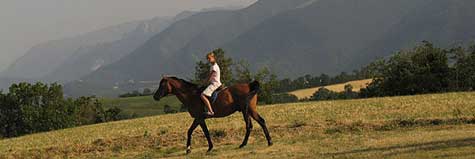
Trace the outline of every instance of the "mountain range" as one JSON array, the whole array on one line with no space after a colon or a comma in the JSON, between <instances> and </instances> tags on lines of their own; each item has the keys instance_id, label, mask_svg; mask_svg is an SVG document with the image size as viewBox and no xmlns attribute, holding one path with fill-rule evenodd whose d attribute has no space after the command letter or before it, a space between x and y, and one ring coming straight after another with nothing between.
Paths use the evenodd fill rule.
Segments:
<instances>
[{"instance_id":1,"label":"mountain range","mask_svg":"<svg viewBox=\"0 0 475 159\"><path fill-rule=\"evenodd\" d=\"M246 8L230 10L208 10L177 18L156 19L152 28L144 23L135 23L133 28L123 32L132 34L124 34L118 39L97 41L87 47L78 47L74 53L65 53L64 58L57 68L41 74L49 81L62 81L66 83L65 89L66 93L73 96L94 94L112 96L124 92L146 87L153 87L163 74L172 74L184 77L191 77L195 62L204 59L205 53L215 48L223 48L229 56L236 60L243 59L248 61L254 70L267 66L280 77L294 77L306 74L315 74L326 73L331 75L344 71L352 71L361 67L377 58L385 58L398 50L411 47L424 39L445 47L455 43L467 43L475 39L475 10L475 1L467 0L301 0L260 0ZM18 68L32 67L39 64L29 64ZM16 70L8 69L7 76ZM41 77L37 74L33 74L35 78Z\"/></svg>"},{"instance_id":2,"label":"mountain range","mask_svg":"<svg viewBox=\"0 0 475 159\"><path fill-rule=\"evenodd\" d=\"M135 21L105 28L95 31L83 34L75 37L71 37L63 39L48 41L37 45L33 47L24 55L18 59L5 70L1 75L3 77L16 78L37 79L42 78L59 66L72 55L82 48L97 44L98 43L106 43L121 39L124 35L124 34L133 30L139 25L140 21Z\"/></svg>"}]
</instances>

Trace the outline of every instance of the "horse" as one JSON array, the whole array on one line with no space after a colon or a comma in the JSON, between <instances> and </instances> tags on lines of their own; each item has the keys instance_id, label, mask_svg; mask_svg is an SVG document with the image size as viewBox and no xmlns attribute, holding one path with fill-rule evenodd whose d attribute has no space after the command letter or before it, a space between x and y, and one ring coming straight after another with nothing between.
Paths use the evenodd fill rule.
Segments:
<instances>
[{"instance_id":1,"label":"horse","mask_svg":"<svg viewBox=\"0 0 475 159\"><path fill-rule=\"evenodd\" d=\"M189 113L194 120L187 132L186 154L191 153L191 140L193 131L197 128L198 124L203 131L208 143L208 153L213 149L213 145L205 120L211 118L222 118L238 112L242 112L243 117L246 127L246 132L242 143L238 148L242 148L247 145L248 140L252 127L251 117L262 127L269 147L273 144L271 137L267 128L265 119L257 113L257 95L260 90L260 84L256 81L249 83L236 84L232 86L225 88L217 95L216 100L212 103L212 107L215 113L213 116L208 116L204 114L205 110L205 105L199 96L204 89L195 84L176 77L163 77L156 92L154 94L153 98L157 101L166 96L171 95L175 95L181 103L187 106Z\"/></svg>"}]
</instances>

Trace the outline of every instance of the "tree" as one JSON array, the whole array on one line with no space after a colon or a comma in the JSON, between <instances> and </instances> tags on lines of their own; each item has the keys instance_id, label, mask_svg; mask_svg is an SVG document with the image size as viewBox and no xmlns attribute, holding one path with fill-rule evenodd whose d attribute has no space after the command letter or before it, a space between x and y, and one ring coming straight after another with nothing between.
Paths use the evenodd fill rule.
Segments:
<instances>
[{"instance_id":1,"label":"tree","mask_svg":"<svg viewBox=\"0 0 475 159\"><path fill-rule=\"evenodd\" d=\"M117 107L114 107L109 109L104 112L105 121L115 121L120 120L125 118L127 117L121 116L122 111L121 109Z\"/></svg>"},{"instance_id":2,"label":"tree","mask_svg":"<svg viewBox=\"0 0 475 159\"><path fill-rule=\"evenodd\" d=\"M334 93L326 88L322 87L323 88L320 88L312 95L311 100L327 100L334 99L335 96Z\"/></svg>"},{"instance_id":3,"label":"tree","mask_svg":"<svg viewBox=\"0 0 475 159\"><path fill-rule=\"evenodd\" d=\"M241 60L236 64L235 69L235 81L242 83L251 82L252 80L252 74L249 67L250 67L250 65L247 61L243 60Z\"/></svg>"},{"instance_id":4,"label":"tree","mask_svg":"<svg viewBox=\"0 0 475 159\"><path fill-rule=\"evenodd\" d=\"M75 123L72 114L74 111L74 107L68 102L63 100L62 86L57 84L46 85L41 83L37 83L33 85L28 83L21 83L17 84L13 84L9 89L9 93L1 95L0 110L2 117L0 123L2 126L0 131L2 136L10 137L37 132L46 131L73 126Z\"/></svg>"},{"instance_id":5,"label":"tree","mask_svg":"<svg viewBox=\"0 0 475 159\"><path fill-rule=\"evenodd\" d=\"M321 74L320 76L320 80L321 86L329 85L330 83L330 76L326 74Z\"/></svg>"},{"instance_id":6,"label":"tree","mask_svg":"<svg viewBox=\"0 0 475 159\"><path fill-rule=\"evenodd\" d=\"M362 79L369 79L369 78L373 79L381 77L385 68L386 61L383 59L377 59L361 69L360 74L362 75L360 75Z\"/></svg>"},{"instance_id":7,"label":"tree","mask_svg":"<svg viewBox=\"0 0 475 159\"><path fill-rule=\"evenodd\" d=\"M439 48L434 47L433 44L426 41L424 41L422 46L416 47L413 53L412 52L411 60L415 68L414 76L415 78L413 81L418 85L416 91L418 93L423 93L442 92L447 91L449 84L450 71L448 63L448 58L447 53L449 52L445 49Z\"/></svg>"},{"instance_id":8,"label":"tree","mask_svg":"<svg viewBox=\"0 0 475 159\"><path fill-rule=\"evenodd\" d=\"M344 86L344 90L345 90L343 93L343 97L346 99L353 99L358 97L358 94L357 93L353 91L353 86L350 84L348 84Z\"/></svg>"},{"instance_id":9,"label":"tree","mask_svg":"<svg viewBox=\"0 0 475 159\"><path fill-rule=\"evenodd\" d=\"M233 77L232 72L233 61L232 58L229 58L225 56L225 52L223 49L219 48L212 51L215 55L218 64L220 68L221 74L221 79L222 83L226 85L230 85L232 82ZM208 78L211 65L206 61L199 61L196 63L195 70L195 77L194 82L203 85L207 84L202 80L204 80Z\"/></svg>"},{"instance_id":10,"label":"tree","mask_svg":"<svg viewBox=\"0 0 475 159\"><path fill-rule=\"evenodd\" d=\"M144 96L151 95L154 93L150 90L152 89L147 88L146 87L143 91L142 95Z\"/></svg>"},{"instance_id":11,"label":"tree","mask_svg":"<svg viewBox=\"0 0 475 159\"><path fill-rule=\"evenodd\" d=\"M260 82L261 86L261 91L259 95L259 101L263 102L267 104L271 104L275 103L272 95L276 93L275 88L279 87L279 83L275 74L271 73L271 72L266 66L255 73L254 78L256 80Z\"/></svg>"},{"instance_id":12,"label":"tree","mask_svg":"<svg viewBox=\"0 0 475 159\"><path fill-rule=\"evenodd\" d=\"M376 96L384 96L409 95L425 93L444 92L450 89L449 85L451 76L451 70L449 66L448 58L449 50L441 48L434 47L434 45L426 41L423 42L423 43L410 50L406 50L400 51L388 59L386 60L379 60L369 65L364 71L374 77L375 77L374 81L365 89L361 90L361 97Z\"/></svg>"},{"instance_id":13,"label":"tree","mask_svg":"<svg viewBox=\"0 0 475 159\"><path fill-rule=\"evenodd\" d=\"M170 105L165 105L164 108L164 110L163 110L165 114L177 113L177 111L173 109Z\"/></svg>"},{"instance_id":14,"label":"tree","mask_svg":"<svg viewBox=\"0 0 475 159\"><path fill-rule=\"evenodd\" d=\"M271 103L267 103L269 104L282 103L289 103L298 102L298 97L297 97L294 95L285 93L282 93L278 94L274 94L272 95L272 99Z\"/></svg>"},{"instance_id":15,"label":"tree","mask_svg":"<svg viewBox=\"0 0 475 159\"><path fill-rule=\"evenodd\" d=\"M458 52L457 61L455 64L453 80L455 83L453 87L455 87L454 90L461 90L468 91L475 90L475 44L466 49L462 49Z\"/></svg>"},{"instance_id":16,"label":"tree","mask_svg":"<svg viewBox=\"0 0 475 159\"><path fill-rule=\"evenodd\" d=\"M75 99L70 98L65 99L63 95L62 86L55 83L49 85L41 83L32 84L28 83L12 84L7 94L0 92L0 137L13 137L21 135L72 127L80 125L91 124L108 121L105 112L117 112L119 108L105 111L102 105L97 99L90 97L82 97Z\"/></svg>"},{"instance_id":17,"label":"tree","mask_svg":"<svg viewBox=\"0 0 475 159\"><path fill-rule=\"evenodd\" d=\"M141 94L138 90L134 90L132 93L133 96L136 97L141 95Z\"/></svg>"}]
</instances>

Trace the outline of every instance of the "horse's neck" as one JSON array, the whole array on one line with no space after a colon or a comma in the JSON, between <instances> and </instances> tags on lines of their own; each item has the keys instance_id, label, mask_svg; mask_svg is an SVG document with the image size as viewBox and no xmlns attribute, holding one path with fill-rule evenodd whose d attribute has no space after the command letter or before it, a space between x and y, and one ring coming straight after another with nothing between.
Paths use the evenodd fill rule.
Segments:
<instances>
[{"instance_id":1,"label":"horse's neck","mask_svg":"<svg viewBox=\"0 0 475 159\"><path fill-rule=\"evenodd\" d=\"M204 110L201 110L199 107L199 103L197 106L197 101L199 101L202 99L199 99L200 97L196 95L193 95L191 92L186 94L182 93L177 93L176 95L177 97L184 106L188 108L188 111L193 118L197 118L200 117L200 113ZM204 108L203 106L202 108Z\"/></svg>"},{"instance_id":2,"label":"horse's neck","mask_svg":"<svg viewBox=\"0 0 475 159\"><path fill-rule=\"evenodd\" d=\"M178 99L179 99L181 103L187 106L192 106L192 103L195 97L192 92L193 91L180 91L179 93L175 94Z\"/></svg>"},{"instance_id":3,"label":"horse's neck","mask_svg":"<svg viewBox=\"0 0 475 159\"><path fill-rule=\"evenodd\" d=\"M180 101L185 105L189 107L193 107L194 106L193 103L196 99L200 100L200 99L199 95L195 94L198 90L200 88L185 88L186 86L187 85L179 81L175 81L174 85L173 85L176 90L176 92L175 94Z\"/></svg>"},{"instance_id":4,"label":"horse's neck","mask_svg":"<svg viewBox=\"0 0 475 159\"><path fill-rule=\"evenodd\" d=\"M182 104L186 105L189 104L189 100L187 99L190 97L186 97L188 96L182 93L178 93L174 95L179 99L179 100Z\"/></svg>"}]
</instances>

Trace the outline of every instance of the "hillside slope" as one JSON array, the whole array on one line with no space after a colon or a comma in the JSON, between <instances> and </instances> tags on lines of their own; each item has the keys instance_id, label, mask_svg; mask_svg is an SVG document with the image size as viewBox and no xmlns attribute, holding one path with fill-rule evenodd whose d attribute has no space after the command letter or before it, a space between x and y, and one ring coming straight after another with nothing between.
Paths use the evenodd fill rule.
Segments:
<instances>
[{"instance_id":1,"label":"hillside slope","mask_svg":"<svg viewBox=\"0 0 475 159\"><path fill-rule=\"evenodd\" d=\"M241 114L236 114L228 118L208 120L208 124L215 143L215 150L210 154L206 154L206 141L203 137L201 130L197 129L193 139L193 153L188 157L195 158L313 158L434 158L440 157L465 158L473 157L475 140L475 120L473 116L475 108L475 93L453 93L354 100L315 102L275 105L259 107L259 111L266 120L274 141L274 146L267 148L262 131L256 123L248 146L242 149L237 149L244 135L244 125ZM173 115L167 115L87 126L0 140L0 158L7 157L37 157L41 158L62 157L69 157L88 158L92 157L107 158L156 158L160 157L183 158L185 147L185 133L192 120L186 112Z\"/></svg>"},{"instance_id":2,"label":"hillside slope","mask_svg":"<svg viewBox=\"0 0 475 159\"><path fill-rule=\"evenodd\" d=\"M2 77L15 78L37 79L43 77L54 70L55 68L59 66L80 48L85 46L94 45L101 43L105 43L121 39L125 33L132 31L139 25L140 21L135 21L108 27L73 37L45 42L32 47L26 54L18 59L5 70L1 75Z\"/></svg>"},{"instance_id":3,"label":"hillside slope","mask_svg":"<svg viewBox=\"0 0 475 159\"><path fill-rule=\"evenodd\" d=\"M352 81L344 83L325 86L323 86L323 87L335 92L343 92L346 84L347 85L349 84L353 87L353 91L358 92L359 92L361 88L366 88L368 84L369 84L373 81L370 79L365 79L367 80L362 80ZM297 96L298 99L310 98L312 95L322 87L313 87L315 88L310 88L297 90L289 92L287 93Z\"/></svg>"},{"instance_id":4,"label":"hillside slope","mask_svg":"<svg viewBox=\"0 0 475 159\"><path fill-rule=\"evenodd\" d=\"M338 0L319 0L311 5L297 10L290 11L274 17L255 27L223 47L230 51L236 57L247 59L257 67L268 66L283 76L296 76L304 74L317 74L321 73L334 74L344 71L348 72L359 68L377 58L387 57L398 50L411 47L417 43L426 40L431 41L438 45L445 47L457 42L468 43L475 39L475 23L470 19L475 19L475 12L471 8L475 7L475 2L470 0L457 0L453 1L433 0L360 0L356 1Z\"/></svg>"},{"instance_id":5,"label":"hillside slope","mask_svg":"<svg viewBox=\"0 0 475 159\"><path fill-rule=\"evenodd\" d=\"M300 6L310 0L295 0L291 1L285 0L261 0L246 8L234 11L212 11L199 13L184 19L174 24L159 34L154 36L142 46L128 56L117 62L96 71L82 80L92 83L95 85L112 85L113 83L131 80L139 81L144 80L156 80L160 78L161 74L173 74L182 76L186 76L190 74L196 60L201 59L204 52L208 51L229 41L258 24L275 15Z\"/></svg>"},{"instance_id":6,"label":"hillside slope","mask_svg":"<svg viewBox=\"0 0 475 159\"><path fill-rule=\"evenodd\" d=\"M475 19L475 13L471 8L475 7L475 2L470 0L456 0L452 1L434 0L360 0L356 1L338 0L303 0L299 1L275 0L261 0L247 8L235 11L220 11L201 13L176 23L162 33L155 36L144 45L123 59L96 71L83 79L93 86L103 86L110 89L114 83L132 80L139 81L158 80L162 74L172 74L185 77L190 77L196 61L202 59L205 52L218 47L224 48L230 56L237 60L244 59L251 63L252 70L264 67L268 67L280 77L293 77L305 74L319 74L324 73L332 75L343 71L349 72L361 67L377 58L387 57L398 50L411 47L422 40L434 41L436 45L448 46L456 42L469 42L475 39L475 23L470 19Z\"/></svg>"},{"instance_id":7,"label":"hillside slope","mask_svg":"<svg viewBox=\"0 0 475 159\"><path fill-rule=\"evenodd\" d=\"M137 26L137 27L129 32L124 33L123 38L111 42L99 43L95 45L81 47L70 57L66 60L58 67L43 79L46 81L59 81L63 83L69 82L73 80L77 80L86 75L121 59L129 54L142 45L153 36L159 33L167 28L175 22L195 14L195 12L190 12L186 11L181 13L174 17L157 17L150 19L141 21Z\"/></svg>"},{"instance_id":8,"label":"hillside slope","mask_svg":"<svg viewBox=\"0 0 475 159\"><path fill-rule=\"evenodd\" d=\"M389 28L387 32L373 43L365 48L359 51L359 56L355 57L353 63L358 62L360 63L369 57L374 57L378 56L383 57L389 55L396 50L403 48L409 48L417 42L425 40L432 42L439 46L446 47L450 47L459 44L471 44L475 39L475 21L471 20L475 18L475 11L471 8L475 7L475 1L463 0L444 1L442 0L433 0L424 5L424 9L417 9L412 11L396 24Z\"/></svg>"}]
</instances>

